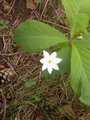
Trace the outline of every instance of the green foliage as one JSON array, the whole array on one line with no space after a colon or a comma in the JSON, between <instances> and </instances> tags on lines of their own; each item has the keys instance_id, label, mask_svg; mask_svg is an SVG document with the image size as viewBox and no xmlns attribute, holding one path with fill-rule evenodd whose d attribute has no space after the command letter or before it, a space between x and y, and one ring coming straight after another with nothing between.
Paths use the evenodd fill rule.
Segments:
<instances>
[{"instance_id":1,"label":"green foliage","mask_svg":"<svg viewBox=\"0 0 90 120\"><path fill-rule=\"evenodd\" d=\"M71 37L73 37L78 34L81 33L85 33L86 31L87 26L88 28L89 18L88 14L84 14L86 13L82 11L82 7L83 9L84 5L82 5L82 1L83 1L84 4L85 2L85 0L66 0L62 0L62 2L64 6L66 13L70 29ZM86 6L85 10L87 11L88 7ZM90 8L90 3L89 5L89 10Z\"/></svg>"},{"instance_id":2,"label":"green foliage","mask_svg":"<svg viewBox=\"0 0 90 120\"><path fill-rule=\"evenodd\" d=\"M59 64L60 72L62 75L66 73L70 73L70 67L71 59L70 61L71 55L71 46L66 45L66 46L62 48L62 49L58 51L58 57L62 58L62 62Z\"/></svg>"},{"instance_id":3,"label":"green foliage","mask_svg":"<svg viewBox=\"0 0 90 120\"><path fill-rule=\"evenodd\" d=\"M82 12L88 15L90 19L90 0L79 0L80 4L80 12Z\"/></svg>"},{"instance_id":4,"label":"green foliage","mask_svg":"<svg viewBox=\"0 0 90 120\"><path fill-rule=\"evenodd\" d=\"M29 80L27 81L26 81L24 85L26 88L30 88L37 83L36 82L35 80Z\"/></svg>"},{"instance_id":5,"label":"green foliage","mask_svg":"<svg viewBox=\"0 0 90 120\"><path fill-rule=\"evenodd\" d=\"M40 95L32 95L32 97L31 97L33 102L40 102L42 99Z\"/></svg>"},{"instance_id":6,"label":"green foliage","mask_svg":"<svg viewBox=\"0 0 90 120\"><path fill-rule=\"evenodd\" d=\"M64 34L52 27L44 23L40 22L36 20L28 20L22 23L18 26L16 28L14 32L14 39L17 44L23 49L26 51L31 52L37 52L54 46L54 47L58 46L58 49L56 49L58 54L58 57L62 58L62 61L59 67L60 67L59 75L60 74L62 74L71 72L70 77L71 75L71 85L74 91L78 96L81 102L86 104L86 105L90 106L90 93L89 95L90 87L90 34L87 29L89 23L90 17L90 0L62 0L62 3L65 9L67 18L69 24L70 32L70 38L68 39ZM24 85L28 88L32 87L35 83L29 81ZM80 39L77 38L78 35L82 35L82 38ZM48 78L48 76L47 72L45 71L44 73L46 74L46 78ZM56 74L54 71L53 73L54 77ZM50 79L52 77L50 76L49 76Z\"/></svg>"},{"instance_id":7,"label":"green foliage","mask_svg":"<svg viewBox=\"0 0 90 120\"><path fill-rule=\"evenodd\" d=\"M88 35L83 36L83 39L79 40L74 41L81 46L83 46L89 49L90 49L90 33L86 34Z\"/></svg>"},{"instance_id":8,"label":"green foliage","mask_svg":"<svg viewBox=\"0 0 90 120\"><path fill-rule=\"evenodd\" d=\"M39 4L37 3L42 3L44 1L42 0L35 0L36 3Z\"/></svg>"},{"instance_id":9,"label":"green foliage","mask_svg":"<svg viewBox=\"0 0 90 120\"><path fill-rule=\"evenodd\" d=\"M64 35L64 34L60 32L56 29L44 23L40 22L36 20L29 20L25 21L24 23L22 23L15 29L14 34L14 38L16 42L20 47L29 52L37 52L50 47L59 44L57 43L62 43L67 41L67 39Z\"/></svg>"},{"instance_id":10,"label":"green foliage","mask_svg":"<svg viewBox=\"0 0 90 120\"><path fill-rule=\"evenodd\" d=\"M79 97L80 101L90 106L90 50L86 49L86 48L74 43L72 46L72 50L71 65L71 85L74 91Z\"/></svg>"},{"instance_id":11,"label":"green foliage","mask_svg":"<svg viewBox=\"0 0 90 120\"><path fill-rule=\"evenodd\" d=\"M1 19L0 22L0 26L4 29L8 29L9 25L9 21L7 20Z\"/></svg>"}]
</instances>

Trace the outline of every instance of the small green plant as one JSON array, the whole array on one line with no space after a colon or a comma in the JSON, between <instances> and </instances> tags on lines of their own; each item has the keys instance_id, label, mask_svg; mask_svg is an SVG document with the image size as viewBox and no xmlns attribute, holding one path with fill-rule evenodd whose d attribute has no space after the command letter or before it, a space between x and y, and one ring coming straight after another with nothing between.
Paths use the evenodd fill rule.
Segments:
<instances>
[{"instance_id":1,"label":"small green plant","mask_svg":"<svg viewBox=\"0 0 90 120\"><path fill-rule=\"evenodd\" d=\"M44 23L40 22L36 20L28 20L18 25L14 32L14 39L18 45L26 51L31 52L37 52L42 51L46 49L51 47L58 46L58 49L56 49L58 57L60 57L62 60L60 64L60 68L59 69L60 73L64 74L66 73L70 73L70 80L71 86L73 89L75 93L79 98L80 101L89 106L90 106L90 62L90 33L87 28L89 24L90 16L90 0L61 0L65 10L69 27L70 32L70 36L68 37L67 37L62 33L56 29Z\"/></svg>"},{"instance_id":2,"label":"small green plant","mask_svg":"<svg viewBox=\"0 0 90 120\"><path fill-rule=\"evenodd\" d=\"M36 3L39 4L37 3L42 3L44 1L42 0L35 0Z\"/></svg>"},{"instance_id":3,"label":"small green plant","mask_svg":"<svg viewBox=\"0 0 90 120\"><path fill-rule=\"evenodd\" d=\"M9 25L9 21L7 20L1 19L0 22L0 26L4 29L8 29Z\"/></svg>"},{"instance_id":4,"label":"small green plant","mask_svg":"<svg viewBox=\"0 0 90 120\"><path fill-rule=\"evenodd\" d=\"M34 80L28 80L26 81L24 86L27 88L31 88L32 86L36 84L36 81Z\"/></svg>"}]
</instances>

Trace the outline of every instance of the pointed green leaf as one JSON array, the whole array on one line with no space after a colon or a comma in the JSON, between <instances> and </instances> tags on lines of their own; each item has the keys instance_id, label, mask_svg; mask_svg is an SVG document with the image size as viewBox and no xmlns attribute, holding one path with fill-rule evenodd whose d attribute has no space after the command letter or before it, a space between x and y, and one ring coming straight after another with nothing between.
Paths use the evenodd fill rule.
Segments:
<instances>
[{"instance_id":1,"label":"pointed green leaf","mask_svg":"<svg viewBox=\"0 0 90 120\"><path fill-rule=\"evenodd\" d=\"M27 51L34 52L40 51L42 50L58 44L58 43L62 43L67 42L67 38L65 37L63 33L60 32L56 29L44 23L40 22L36 20L27 20L27 21L22 23L15 29L14 34L14 39L17 44L22 48Z\"/></svg>"},{"instance_id":2,"label":"pointed green leaf","mask_svg":"<svg viewBox=\"0 0 90 120\"><path fill-rule=\"evenodd\" d=\"M62 60L62 61L59 65L59 69L61 74L69 73L70 71L70 66L71 60L70 62L71 58L71 46L68 45L62 48L62 49L58 51L58 58L59 56Z\"/></svg>"},{"instance_id":3,"label":"pointed green leaf","mask_svg":"<svg viewBox=\"0 0 90 120\"><path fill-rule=\"evenodd\" d=\"M71 85L75 93L78 95L81 102L85 103L85 104L90 106L90 51L87 49L83 47L80 47L80 45L75 44L72 46L72 50L71 65Z\"/></svg>"},{"instance_id":4,"label":"pointed green leaf","mask_svg":"<svg viewBox=\"0 0 90 120\"><path fill-rule=\"evenodd\" d=\"M81 10L81 6L82 0L62 0L62 2L64 6L66 13L66 14L68 21L70 29L71 37L75 36L76 35L81 32L82 33L84 33L85 32L87 27L89 23L89 16L83 12L79 11Z\"/></svg>"}]
</instances>

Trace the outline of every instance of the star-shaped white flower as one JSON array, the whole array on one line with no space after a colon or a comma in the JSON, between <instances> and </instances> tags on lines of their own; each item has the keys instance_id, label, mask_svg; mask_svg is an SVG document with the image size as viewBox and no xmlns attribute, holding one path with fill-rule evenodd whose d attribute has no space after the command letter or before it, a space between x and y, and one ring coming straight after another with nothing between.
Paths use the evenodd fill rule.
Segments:
<instances>
[{"instance_id":1,"label":"star-shaped white flower","mask_svg":"<svg viewBox=\"0 0 90 120\"><path fill-rule=\"evenodd\" d=\"M53 69L58 70L59 70L59 68L57 64L61 62L63 60L59 58L57 58L57 54L58 53L54 52L51 54L50 55L47 51L43 50L43 56L44 56L41 60L40 58L40 62L44 65L42 67L42 71L46 70L46 68L50 75L52 73Z\"/></svg>"}]
</instances>

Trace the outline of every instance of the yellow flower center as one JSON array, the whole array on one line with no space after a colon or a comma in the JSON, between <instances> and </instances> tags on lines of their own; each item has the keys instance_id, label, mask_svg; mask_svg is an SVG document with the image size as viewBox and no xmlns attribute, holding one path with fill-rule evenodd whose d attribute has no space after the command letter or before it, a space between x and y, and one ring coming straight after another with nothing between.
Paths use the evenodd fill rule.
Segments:
<instances>
[{"instance_id":1,"label":"yellow flower center","mask_svg":"<svg viewBox=\"0 0 90 120\"><path fill-rule=\"evenodd\" d=\"M53 62L49 59L49 61L47 62L51 63Z\"/></svg>"}]
</instances>

